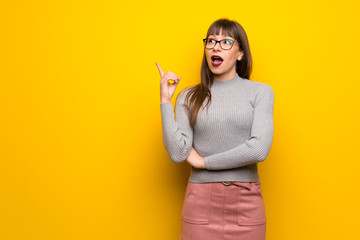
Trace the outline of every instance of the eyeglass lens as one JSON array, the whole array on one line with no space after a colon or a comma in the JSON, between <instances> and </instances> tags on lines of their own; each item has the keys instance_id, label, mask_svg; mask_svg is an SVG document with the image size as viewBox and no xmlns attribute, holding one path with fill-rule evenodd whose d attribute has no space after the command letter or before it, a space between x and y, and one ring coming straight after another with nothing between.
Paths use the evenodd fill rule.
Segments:
<instances>
[{"instance_id":1,"label":"eyeglass lens","mask_svg":"<svg viewBox=\"0 0 360 240\"><path fill-rule=\"evenodd\" d=\"M233 46L234 43L235 42L229 39L222 39L220 42L220 47L225 50L231 49L232 45ZM211 49L215 46L216 42L217 43L215 39L208 39L204 42L206 42L205 47Z\"/></svg>"}]
</instances>

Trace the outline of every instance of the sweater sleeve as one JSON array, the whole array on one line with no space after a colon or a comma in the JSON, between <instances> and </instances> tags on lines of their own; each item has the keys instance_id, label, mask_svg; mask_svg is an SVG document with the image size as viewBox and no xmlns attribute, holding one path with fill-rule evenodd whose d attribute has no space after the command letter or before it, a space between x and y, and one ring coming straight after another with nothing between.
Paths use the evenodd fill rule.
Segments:
<instances>
[{"instance_id":1,"label":"sweater sleeve","mask_svg":"<svg viewBox=\"0 0 360 240\"><path fill-rule=\"evenodd\" d=\"M260 162L265 160L270 150L272 143L274 126L273 125L273 116L274 94L273 89L268 85L263 85L257 89L254 104L254 112L250 138L240 145L229 150L204 157L205 165L208 170L222 170L236 168L255 163Z\"/></svg>"},{"instance_id":2,"label":"sweater sleeve","mask_svg":"<svg viewBox=\"0 0 360 240\"><path fill-rule=\"evenodd\" d=\"M162 125L162 132L163 142L168 154L170 158L173 162L178 163L182 162L187 159L192 147L193 141L193 129L190 124L189 119L186 113L186 107L184 103L185 97L185 92L183 89L178 95L175 106L176 119L175 121L173 107L171 102L163 103L160 104L161 111Z\"/></svg>"}]
</instances>

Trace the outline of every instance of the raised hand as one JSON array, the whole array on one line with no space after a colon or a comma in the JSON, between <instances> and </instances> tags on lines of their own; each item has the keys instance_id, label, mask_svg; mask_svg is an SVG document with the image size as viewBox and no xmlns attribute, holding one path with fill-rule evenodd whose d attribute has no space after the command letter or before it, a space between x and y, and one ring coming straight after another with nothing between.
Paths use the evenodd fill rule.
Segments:
<instances>
[{"instance_id":1,"label":"raised hand","mask_svg":"<svg viewBox=\"0 0 360 240\"><path fill-rule=\"evenodd\" d=\"M180 77L176 76L177 75L173 73L169 71L168 71L164 74L163 70L162 69L158 63L156 63L156 67L157 66L161 77L160 84L160 95L161 103L168 102L170 102L172 97L174 94L176 88L180 80ZM172 83L168 82L171 80L175 82Z\"/></svg>"}]
</instances>

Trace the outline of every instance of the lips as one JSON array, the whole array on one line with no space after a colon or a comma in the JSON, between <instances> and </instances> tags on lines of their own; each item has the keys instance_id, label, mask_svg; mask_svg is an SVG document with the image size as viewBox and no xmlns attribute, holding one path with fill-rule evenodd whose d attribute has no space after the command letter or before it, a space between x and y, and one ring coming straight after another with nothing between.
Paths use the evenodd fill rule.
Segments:
<instances>
[{"instance_id":1,"label":"lips","mask_svg":"<svg viewBox=\"0 0 360 240\"><path fill-rule=\"evenodd\" d=\"M211 62L213 66L220 66L224 60L218 55L212 55L211 58Z\"/></svg>"}]
</instances>

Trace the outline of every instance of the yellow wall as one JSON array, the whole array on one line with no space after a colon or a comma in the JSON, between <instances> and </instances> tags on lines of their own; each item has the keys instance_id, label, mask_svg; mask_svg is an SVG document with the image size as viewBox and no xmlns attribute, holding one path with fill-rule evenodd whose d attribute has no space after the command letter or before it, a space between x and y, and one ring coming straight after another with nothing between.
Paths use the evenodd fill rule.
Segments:
<instances>
[{"instance_id":1,"label":"yellow wall","mask_svg":"<svg viewBox=\"0 0 360 240\"><path fill-rule=\"evenodd\" d=\"M73 240L90 239L132 239L161 240L178 239L180 232L180 217L185 188L190 169L186 162L178 165L171 162L163 145L161 131L159 84L160 77L155 62L159 62L165 72L169 70L183 77L174 96L184 87L198 83L203 50L202 41L210 24L221 16L240 21L248 34L254 62L254 70L251 80L267 83L273 87L275 95L274 117L275 133L271 151L267 159L259 166L267 217L267 240L342 239L354 239L358 234L360 208L358 192L359 186L359 86L358 59L360 54L358 26L360 9L356 1L226 1L181 1L174 3L167 1L63 1L1 1L0 7L0 239Z\"/></svg>"}]
</instances>

